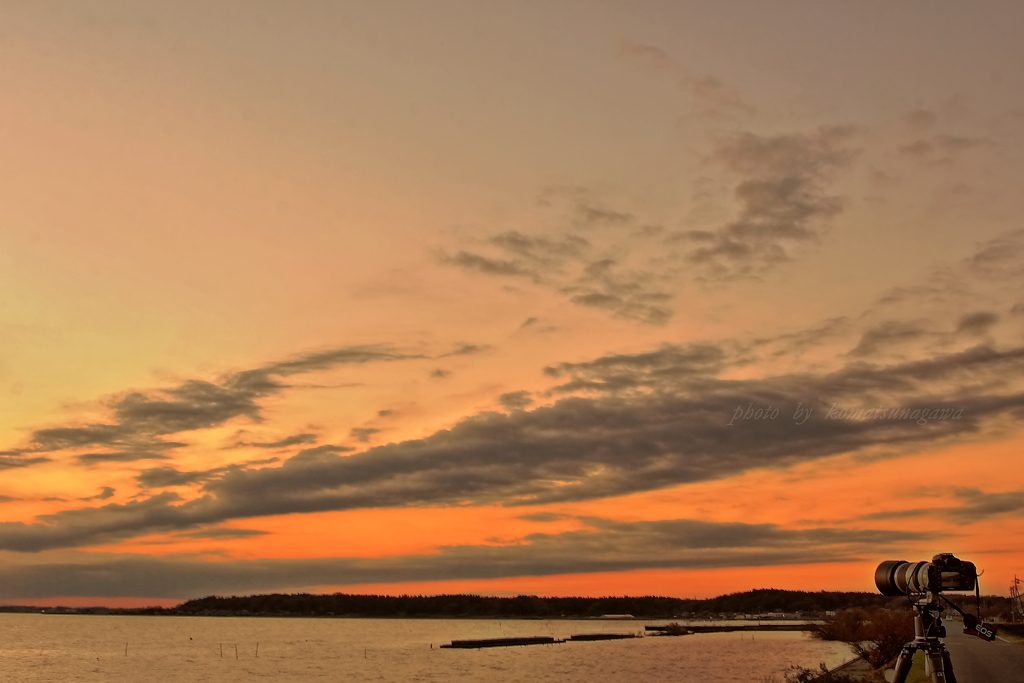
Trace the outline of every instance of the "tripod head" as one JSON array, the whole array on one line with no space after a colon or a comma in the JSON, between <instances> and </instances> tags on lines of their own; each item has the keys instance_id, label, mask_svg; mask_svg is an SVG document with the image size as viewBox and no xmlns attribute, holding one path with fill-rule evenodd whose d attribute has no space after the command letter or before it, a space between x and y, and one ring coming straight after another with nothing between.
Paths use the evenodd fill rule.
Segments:
<instances>
[{"instance_id":1,"label":"tripod head","mask_svg":"<svg viewBox=\"0 0 1024 683\"><path fill-rule=\"evenodd\" d=\"M942 623L943 606L938 601L939 595L935 593L928 593L921 596L919 600L913 602L915 633L915 642L927 643L946 637L946 630Z\"/></svg>"},{"instance_id":2,"label":"tripod head","mask_svg":"<svg viewBox=\"0 0 1024 683\"><path fill-rule=\"evenodd\" d=\"M956 605L940 594L934 593L928 593L920 596L918 600L913 602L915 629L915 641L925 642L947 637L946 629L942 622L942 613L945 609L939 600L944 601L963 618L963 634L975 636L990 642L995 640L997 627L982 621L977 617L965 612Z\"/></svg>"}]
</instances>

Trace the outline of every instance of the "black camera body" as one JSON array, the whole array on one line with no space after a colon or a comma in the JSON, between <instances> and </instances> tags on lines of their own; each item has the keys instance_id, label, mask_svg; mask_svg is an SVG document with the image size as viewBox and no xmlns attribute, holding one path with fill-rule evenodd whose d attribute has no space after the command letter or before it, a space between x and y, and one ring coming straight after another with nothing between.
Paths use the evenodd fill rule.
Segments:
<instances>
[{"instance_id":1,"label":"black camera body","mask_svg":"<svg viewBox=\"0 0 1024 683\"><path fill-rule=\"evenodd\" d=\"M883 561L875 571L875 584L880 593L889 596L898 596L919 593L937 593L947 591L975 591L977 579L977 569L973 563L961 560L950 553L941 553L933 557L931 562Z\"/></svg>"}]
</instances>

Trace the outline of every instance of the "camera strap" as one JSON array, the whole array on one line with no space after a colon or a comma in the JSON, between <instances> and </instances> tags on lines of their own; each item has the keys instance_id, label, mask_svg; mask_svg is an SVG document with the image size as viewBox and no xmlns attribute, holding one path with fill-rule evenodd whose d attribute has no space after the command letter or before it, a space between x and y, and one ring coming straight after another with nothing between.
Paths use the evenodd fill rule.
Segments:
<instances>
[{"instance_id":1,"label":"camera strap","mask_svg":"<svg viewBox=\"0 0 1024 683\"><path fill-rule=\"evenodd\" d=\"M980 617L980 592L978 600L979 604L979 615L976 617L965 612L954 603L944 596L940 594L936 595L949 605L957 612L961 615L964 627L963 633L967 635L972 635L990 642L995 640L998 627L982 621Z\"/></svg>"}]
</instances>

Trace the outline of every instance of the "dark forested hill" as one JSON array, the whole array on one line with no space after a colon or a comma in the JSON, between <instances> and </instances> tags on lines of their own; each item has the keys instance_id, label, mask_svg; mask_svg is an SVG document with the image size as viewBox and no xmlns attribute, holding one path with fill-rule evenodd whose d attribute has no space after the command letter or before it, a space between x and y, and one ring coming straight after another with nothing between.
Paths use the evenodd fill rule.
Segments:
<instances>
[{"instance_id":1,"label":"dark forested hill","mask_svg":"<svg viewBox=\"0 0 1024 683\"><path fill-rule=\"evenodd\" d=\"M447 617L514 617L527 618L596 617L611 614L625 614L647 618L666 618L734 613L755 614L773 612L816 614L848 607L886 604L892 600L878 594L826 592L815 593L762 589L701 600L650 596L589 598L579 597L539 597L535 596L495 597L468 595L409 596L275 594L240 597L209 597L188 601L174 610L180 614L246 613L251 614L393 617L430 616Z\"/></svg>"}]
</instances>

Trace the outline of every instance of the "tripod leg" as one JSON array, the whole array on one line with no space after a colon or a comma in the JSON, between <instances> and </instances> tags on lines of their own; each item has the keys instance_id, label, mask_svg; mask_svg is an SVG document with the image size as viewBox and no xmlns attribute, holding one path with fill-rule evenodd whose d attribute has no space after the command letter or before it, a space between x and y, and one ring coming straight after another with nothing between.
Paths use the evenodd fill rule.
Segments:
<instances>
[{"instance_id":1,"label":"tripod leg","mask_svg":"<svg viewBox=\"0 0 1024 683\"><path fill-rule=\"evenodd\" d=\"M950 656L948 650L943 649L942 655L945 673L945 677L946 683L958 683L954 672Z\"/></svg>"},{"instance_id":2,"label":"tripod leg","mask_svg":"<svg viewBox=\"0 0 1024 683\"><path fill-rule=\"evenodd\" d=\"M942 659L942 654L938 652L930 652L925 649L925 675L932 679L932 683L946 683L946 674Z\"/></svg>"},{"instance_id":3,"label":"tripod leg","mask_svg":"<svg viewBox=\"0 0 1024 683\"><path fill-rule=\"evenodd\" d=\"M926 665L926 673L931 676L933 683L956 683L956 679L948 651L944 647L940 650L936 649L925 652L927 656Z\"/></svg>"},{"instance_id":4,"label":"tripod leg","mask_svg":"<svg viewBox=\"0 0 1024 683\"><path fill-rule=\"evenodd\" d=\"M905 645L897 659L895 666L895 674L892 683L905 683L908 674L912 666L915 649Z\"/></svg>"}]
</instances>

